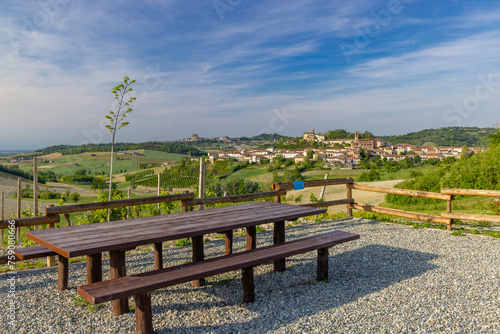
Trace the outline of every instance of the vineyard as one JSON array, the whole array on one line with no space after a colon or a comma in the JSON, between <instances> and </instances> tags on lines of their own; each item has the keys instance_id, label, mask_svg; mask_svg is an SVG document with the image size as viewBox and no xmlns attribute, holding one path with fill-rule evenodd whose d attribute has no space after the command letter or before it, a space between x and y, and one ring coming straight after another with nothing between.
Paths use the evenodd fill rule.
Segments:
<instances>
[{"instance_id":1,"label":"vineyard","mask_svg":"<svg viewBox=\"0 0 500 334\"><path fill-rule=\"evenodd\" d=\"M172 188L189 188L197 185L199 178L195 176L173 175L162 173L160 179L161 177L161 188L165 189ZM158 176L152 176L136 181L135 184L138 185L152 187L158 187Z\"/></svg>"}]
</instances>

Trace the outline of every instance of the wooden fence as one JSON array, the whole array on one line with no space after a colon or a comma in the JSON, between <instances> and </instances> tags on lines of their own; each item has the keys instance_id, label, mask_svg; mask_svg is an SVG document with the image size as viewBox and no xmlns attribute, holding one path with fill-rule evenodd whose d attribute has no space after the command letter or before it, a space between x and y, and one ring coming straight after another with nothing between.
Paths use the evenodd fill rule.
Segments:
<instances>
[{"instance_id":1,"label":"wooden fence","mask_svg":"<svg viewBox=\"0 0 500 334\"><path fill-rule=\"evenodd\" d=\"M351 178L343 178L341 179L331 179L308 181L303 182L303 188L337 185L346 185L346 198L333 201L322 201L314 203L304 204L304 206L317 207L327 207L339 205L346 205L348 215L352 217L352 210L358 210L403 217L418 220L444 224L450 232L455 219L500 223L500 216L469 214L452 212L452 202L455 195L500 197L500 191L484 190L449 189L445 188L439 193L381 187L357 183ZM0 229L10 228L9 221L15 220L15 227L33 226L46 224L50 227L55 227L55 224L60 222L60 214L64 215L70 226L69 214L71 213L140 205L177 201L181 202L182 211L192 210L193 206L199 206L222 203L228 203L268 198L273 198L277 202L281 202L281 197L287 195L287 190L294 190L294 182L276 183L271 185L274 191L221 197L194 199L194 193L187 192L180 194L101 202L59 206L48 206L45 211L45 216L38 217L4 220L0 220ZM352 196L352 190L367 191L441 200L446 201L447 210L438 216L357 203ZM0 264L6 264L6 255L0 258Z\"/></svg>"}]
</instances>

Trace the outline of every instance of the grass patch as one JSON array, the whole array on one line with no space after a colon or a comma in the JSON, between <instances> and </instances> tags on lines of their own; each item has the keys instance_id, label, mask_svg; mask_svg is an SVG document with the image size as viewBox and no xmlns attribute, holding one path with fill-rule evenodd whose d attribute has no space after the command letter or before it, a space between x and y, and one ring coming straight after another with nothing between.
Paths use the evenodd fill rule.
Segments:
<instances>
[{"instance_id":1,"label":"grass patch","mask_svg":"<svg viewBox=\"0 0 500 334\"><path fill-rule=\"evenodd\" d=\"M99 309L105 307L102 305L95 305L91 304L81 296L78 296L73 299L73 307L85 307L91 312L95 312Z\"/></svg>"},{"instance_id":2,"label":"grass patch","mask_svg":"<svg viewBox=\"0 0 500 334\"><path fill-rule=\"evenodd\" d=\"M181 238L183 239L179 239L175 242L175 246L178 246L176 247L191 245L192 243L192 241L188 238Z\"/></svg>"},{"instance_id":3,"label":"grass patch","mask_svg":"<svg viewBox=\"0 0 500 334\"><path fill-rule=\"evenodd\" d=\"M456 230L452 232L451 231L450 235L455 236L463 236L464 234L464 230Z\"/></svg>"}]
</instances>

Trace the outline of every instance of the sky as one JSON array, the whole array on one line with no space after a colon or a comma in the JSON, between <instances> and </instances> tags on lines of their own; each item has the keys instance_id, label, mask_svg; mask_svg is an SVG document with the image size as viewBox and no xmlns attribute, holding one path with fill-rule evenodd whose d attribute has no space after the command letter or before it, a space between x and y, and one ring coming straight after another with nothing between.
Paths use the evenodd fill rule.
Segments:
<instances>
[{"instance_id":1,"label":"sky","mask_svg":"<svg viewBox=\"0 0 500 334\"><path fill-rule=\"evenodd\" d=\"M350 1L294 0L285 1L265 0L118 0L114 1L25 0L1 2L0 10L0 150L36 149L54 145L111 142L111 134L105 127L105 116L117 107L111 89L127 76L135 80L132 95L138 98L126 120L131 123L117 132L116 142L168 141L189 137L196 132L201 137L236 137L272 133L298 137L314 128L316 132L340 129L386 135L401 134L432 128L456 126L494 127L500 120L500 3L496 1L454 1L354 0Z\"/></svg>"}]
</instances>

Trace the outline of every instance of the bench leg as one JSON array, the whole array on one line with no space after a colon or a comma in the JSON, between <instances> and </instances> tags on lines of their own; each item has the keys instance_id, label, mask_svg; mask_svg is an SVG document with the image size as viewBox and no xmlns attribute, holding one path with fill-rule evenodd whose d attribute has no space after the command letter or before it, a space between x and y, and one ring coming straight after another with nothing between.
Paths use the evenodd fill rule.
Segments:
<instances>
[{"instance_id":1,"label":"bench leg","mask_svg":"<svg viewBox=\"0 0 500 334\"><path fill-rule=\"evenodd\" d=\"M86 255L86 265L87 271L86 275L87 279L87 284L89 284L102 281L102 256L101 252L96 254Z\"/></svg>"},{"instance_id":2,"label":"bench leg","mask_svg":"<svg viewBox=\"0 0 500 334\"><path fill-rule=\"evenodd\" d=\"M316 280L319 281L323 281L328 279L328 248L320 248L322 249L318 249L317 268L317 276Z\"/></svg>"},{"instance_id":3,"label":"bench leg","mask_svg":"<svg viewBox=\"0 0 500 334\"><path fill-rule=\"evenodd\" d=\"M125 257L125 251L121 250L117 250L115 251L110 251L110 278L115 279L121 277L126 276ZM117 316L124 314L129 312L128 302L128 298L124 298L112 301L113 305L113 314Z\"/></svg>"},{"instance_id":4,"label":"bench leg","mask_svg":"<svg viewBox=\"0 0 500 334\"><path fill-rule=\"evenodd\" d=\"M246 249L248 250L255 249L256 247L256 226L250 226L246 228Z\"/></svg>"},{"instance_id":5,"label":"bench leg","mask_svg":"<svg viewBox=\"0 0 500 334\"><path fill-rule=\"evenodd\" d=\"M285 241L285 223L284 221L274 222L274 234L273 238L274 244L284 243ZM282 259L274 260L274 271L278 272L285 271L286 267L285 262L285 258Z\"/></svg>"},{"instance_id":6,"label":"bench leg","mask_svg":"<svg viewBox=\"0 0 500 334\"><path fill-rule=\"evenodd\" d=\"M63 291L67 289L68 285L69 268L69 264L68 258L67 258L60 255L58 257L58 277L57 290Z\"/></svg>"},{"instance_id":7,"label":"bench leg","mask_svg":"<svg viewBox=\"0 0 500 334\"><path fill-rule=\"evenodd\" d=\"M153 333L152 317L151 294L142 294L134 296L135 300L136 324L136 333L141 334L149 334Z\"/></svg>"},{"instance_id":8,"label":"bench leg","mask_svg":"<svg viewBox=\"0 0 500 334\"><path fill-rule=\"evenodd\" d=\"M161 242L159 243L154 243L154 269L157 270L162 269L163 267L162 247L162 244Z\"/></svg>"},{"instance_id":9,"label":"bench leg","mask_svg":"<svg viewBox=\"0 0 500 334\"><path fill-rule=\"evenodd\" d=\"M192 263L202 261L204 260L204 252L203 235L199 236L196 236L192 237ZM193 286L196 287L200 287L205 285L205 281L202 277L202 279L196 280L193 281Z\"/></svg>"},{"instance_id":10,"label":"bench leg","mask_svg":"<svg viewBox=\"0 0 500 334\"><path fill-rule=\"evenodd\" d=\"M242 268L242 293L243 291L242 302L245 303L252 303L255 301L254 290L254 274L253 267Z\"/></svg>"},{"instance_id":11,"label":"bench leg","mask_svg":"<svg viewBox=\"0 0 500 334\"><path fill-rule=\"evenodd\" d=\"M232 254L233 250L233 232L232 230L224 233L225 235L225 255L227 255Z\"/></svg>"}]
</instances>

